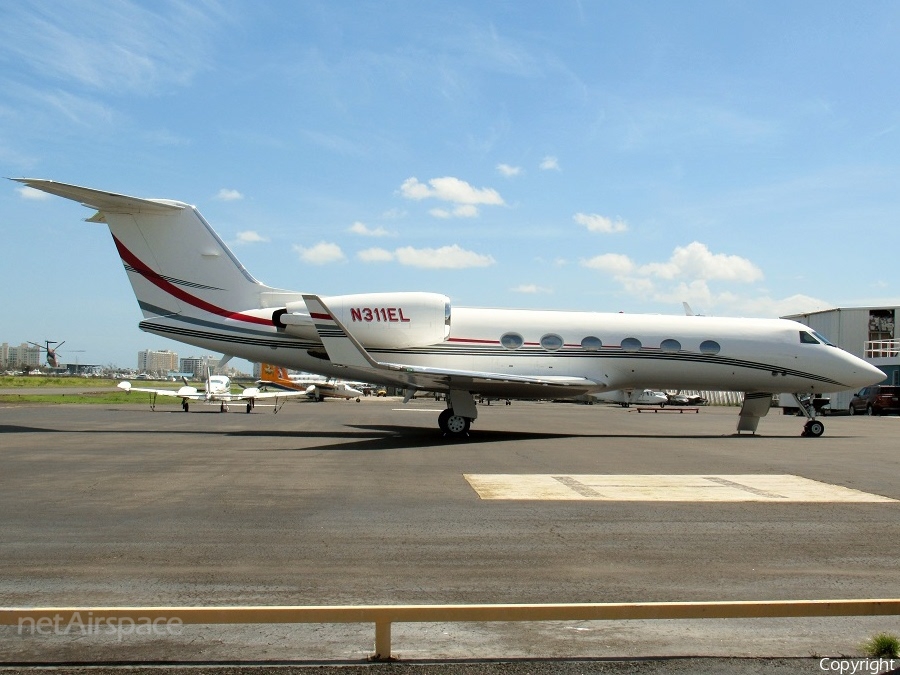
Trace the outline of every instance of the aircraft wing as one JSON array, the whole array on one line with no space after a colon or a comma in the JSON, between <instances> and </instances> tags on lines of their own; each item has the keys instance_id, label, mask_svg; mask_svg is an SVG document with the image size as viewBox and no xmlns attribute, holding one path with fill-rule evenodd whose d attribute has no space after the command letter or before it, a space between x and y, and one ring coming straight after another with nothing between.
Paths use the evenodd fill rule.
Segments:
<instances>
[{"instance_id":1,"label":"aircraft wing","mask_svg":"<svg viewBox=\"0 0 900 675\"><path fill-rule=\"evenodd\" d=\"M184 386L177 390L134 387L127 381L122 381L116 387L126 392L142 392L165 396L170 396L185 399L197 400L205 398L205 394L198 392L196 388L189 386Z\"/></svg>"},{"instance_id":2,"label":"aircraft wing","mask_svg":"<svg viewBox=\"0 0 900 675\"><path fill-rule=\"evenodd\" d=\"M332 363L361 371L371 372L374 380L399 386L438 391L460 389L484 394L513 395L509 392L521 391L523 396L536 396L535 388L542 388L547 397L570 396L606 389L608 385L587 378L562 376L525 376L488 372L448 369L376 361L316 295L304 295L303 297L318 334Z\"/></svg>"},{"instance_id":3,"label":"aircraft wing","mask_svg":"<svg viewBox=\"0 0 900 675\"><path fill-rule=\"evenodd\" d=\"M229 400L256 400L305 396L306 392L301 390L295 391L262 392L256 387L246 388L241 394L229 394Z\"/></svg>"}]
</instances>

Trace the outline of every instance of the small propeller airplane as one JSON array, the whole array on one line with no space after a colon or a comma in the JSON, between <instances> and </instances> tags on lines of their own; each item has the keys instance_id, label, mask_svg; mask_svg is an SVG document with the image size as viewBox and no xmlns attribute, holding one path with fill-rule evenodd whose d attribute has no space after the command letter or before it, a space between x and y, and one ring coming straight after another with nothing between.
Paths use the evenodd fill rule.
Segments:
<instances>
[{"instance_id":1,"label":"small propeller airplane","mask_svg":"<svg viewBox=\"0 0 900 675\"><path fill-rule=\"evenodd\" d=\"M228 376L210 374L212 369L208 368L204 389L201 391L189 384L183 376L184 385L177 390L134 387L127 381L121 382L116 386L126 392L142 392L150 394L150 407L155 410L156 396L181 398L183 412L189 412L189 402L194 401L210 404L219 403L221 412L229 412L228 404L237 401L246 402L246 412L250 413L256 406L257 400L274 399L273 405L275 414L280 410L277 399L282 398L282 406L286 398L305 395L305 391L291 392L284 391L274 392L263 392L255 387L246 388L240 393L231 393L231 382Z\"/></svg>"},{"instance_id":2,"label":"small propeller airplane","mask_svg":"<svg viewBox=\"0 0 900 675\"><path fill-rule=\"evenodd\" d=\"M446 394L447 407L438 417L438 426L447 437L465 437L478 414L475 397L530 399L568 398L605 391L682 388L744 392L736 431L755 433L760 419L768 413L774 393L792 392L798 400L811 400L809 394L856 389L885 380L885 374L873 365L837 347L803 323L782 319L626 314L577 311L452 307L448 296L432 292L364 293L329 297L269 287L252 276L193 205L169 199L140 198L43 179L17 178L16 182L96 209L87 222L107 224L145 319L138 326L146 332L258 362L266 362L330 377L403 388L411 395L417 390ZM812 405L800 406L807 419L801 436L819 437L825 430ZM185 392L184 403L210 396Z\"/></svg>"},{"instance_id":3,"label":"small propeller airplane","mask_svg":"<svg viewBox=\"0 0 900 675\"><path fill-rule=\"evenodd\" d=\"M45 340L45 344L41 345L30 341L27 343L46 351L46 364L52 368L59 368L59 360L57 350L66 342L65 340L61 342L55 341ZM82 352L85 350L66 350L72 352ZM50 345L56 345L53 347Z\"/></svg>"},{"instance_id":4,"label":"small propeller airplane","mask_svg":"<svg viewBox=\"0 0 900 675\"><path fill-rule=\"evenodd\" d=\"M261 364L261 378L257 381L258 387L274 387L284 391L303 391L309 398L320 402L327 398L355 399L359 403L364 393L354 387L363 386L362 383L337 381L330 381L326 378L319 376L292 378L289 374L287 369L273 364Z\"/></svg>"}]
</instances>

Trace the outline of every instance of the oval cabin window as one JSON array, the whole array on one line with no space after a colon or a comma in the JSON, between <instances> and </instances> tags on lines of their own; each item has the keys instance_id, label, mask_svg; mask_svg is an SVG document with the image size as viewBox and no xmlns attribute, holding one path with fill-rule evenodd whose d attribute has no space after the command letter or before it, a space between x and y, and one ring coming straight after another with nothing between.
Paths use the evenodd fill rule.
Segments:
<instances>
[{"instance_id":1,"label":"oval cabin window","mask_svg":"<svg viewBox=\"0 0 900 675\"><path fill-rule=\"evenodd\" d=\"M522 336L516 333L506 333L500 338L500 342L503 347L509 350L515 350L521 347L524 343Z\"/></svg>"},{"instance_id":2,"label":"oval cabin window","mask_svg":"<svg viewBox=\"0 0 900 675\"><path fill-rule=\"evenodd\" d=\"M641 340L633 337L629 337L624 339L621 343L621 347L624 351L629 352L636 352L640 350L642 346Z\"/></svg>"},{"instance_id":3,"label":"oval cabin window","mask_svg":"<svg viewBox=\"0 0 900 675\"><path fill-rule=\"evenodd\" d=\"M681 350L681 346L680 342L674 339L666 339L661 342L660 347L661 351L665 353L676 353Z\"/></svg>"},{"instance_id":4,"label":"oval cabin window","mask_svg":"<svg viewBox=\"0 0 900 675\"><path fill-rule=\"evenodd\" d=\"M600 339L594 336L589 336L584 338L581 342L581 347L586 351L597 351L601 349L602 343Z\"/></svg>"},{"instance_id":5,"label":"oval cabin window","mask_svg":"<svg viewBox=\"0 0 900 675\"><path fill-rule=\"evenodd\" d=\"M702 354L707 355L714 355L718 354L721 349L719 343L712 340L706 340L700 344L699 349Z\"/></svg>"},{"instance_id":6,"label":"oval cabin window","mask_svg":"<svg viewBox=\"0 0 900 675\"><path fill-rule=\"evenodd\" d=\"M564 342L561 336L554 334L547 334L542 337L540 341L542 348L548 351L556 351L563 347Z\"/></svg>"}]
</instances>

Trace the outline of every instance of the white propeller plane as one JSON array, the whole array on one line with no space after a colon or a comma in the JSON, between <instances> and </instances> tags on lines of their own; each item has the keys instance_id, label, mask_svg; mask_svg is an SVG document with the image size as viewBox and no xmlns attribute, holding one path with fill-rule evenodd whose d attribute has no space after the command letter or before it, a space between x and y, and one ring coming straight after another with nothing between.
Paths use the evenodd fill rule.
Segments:
<instances>
[{"instance_id":1,"label":"white propeller plane","mask_svg":"<svg viewBox=\"0 0 900 675\"><path fill-rule=\"evenodd\" d=\"M127 381L121 382L116 386L126 392L140 392L149 393L151 397L151 409L155 409L156 396L178 397L182 399L182 408L185 412L189 412L189 401L195 401L207 404L219 403L221 412L227 412L229 403L240 401L246 402L246 412L250 413L256 406L256 401L263 399L274 399L275 412L279 411L278 399L304 395L305 392L263 392L255 387L246 388L239 393L232 393L230 377L221 375L212 375L208 367L204 390L200 391L195 387L188 384L187 380L183 379L184 385L177 390L134 387Z\"/></svg>"},{"instance_id":2,"label":"white propeller plane","mask_svg":"<svg viewBox=\"0 0 900 675\"><path fill-rule=\"evenodd\" d=\"M874 366L834 346L802 324L788 320L470 308L452 307L447 296L434 293L371 293L326 297L272 288L253 278L194 207L181 201L139 198L42 179L15 179L34 189L71 199L97 211L87 221L107 224L143 313L140 329L210 350L328 376L447 394L448 406L437 422L446 435L465 436L478 414L474 397L541 399L561 398L620 389L689 389L743 391L745 395L737 430L755 432L760 418L768 412L773 392L792 392L805 401L810 393L858 388L884 380L885 375ZM821 436L825 427L808 405L803 436Z\"/></svg>"}]
</instances>

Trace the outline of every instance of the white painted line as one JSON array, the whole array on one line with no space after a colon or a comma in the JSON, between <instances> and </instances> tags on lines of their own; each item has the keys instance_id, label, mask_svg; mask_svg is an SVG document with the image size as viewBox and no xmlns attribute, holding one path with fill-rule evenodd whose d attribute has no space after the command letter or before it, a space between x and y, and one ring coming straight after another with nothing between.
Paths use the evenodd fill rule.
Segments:
<instances>
[{"instance_id":1,"label":"white painted line","mask_svg":"<svg viewBox=\"0 0 900 675\"><path fill-rule=\"evenodd\" d=\"M792 475L583 475L525 474L464 474L465 478L482 500L555 500L717 502L757 502L780 503L803 502L861 502L890 503L898 500Z\"/></svg>"}]
</instances>

